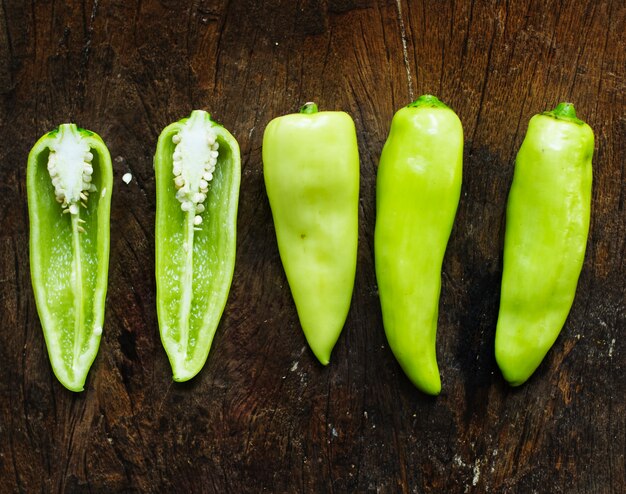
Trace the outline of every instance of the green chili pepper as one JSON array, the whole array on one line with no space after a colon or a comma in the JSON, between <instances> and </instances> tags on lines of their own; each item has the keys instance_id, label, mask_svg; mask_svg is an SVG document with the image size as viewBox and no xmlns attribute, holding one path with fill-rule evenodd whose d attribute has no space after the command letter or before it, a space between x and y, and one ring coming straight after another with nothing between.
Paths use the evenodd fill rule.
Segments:
<instances>
[{"instance_id":1,"label":"green chili pepper","mask_svg":"<svg viewBox=\"0 0 626 494\"><path fill-rule=\"evenodd\" d=\"M384 327L390 347L405 373L416 386L425 393L436 395L440 393L441 385L436 356L436 335L442 263L459 201L462 177L463 133L461 122L455 113L433 95L423 95L414 102L398 111L393 118L389 135L381 155L377 178L377 213L375 231L375 263Z\"/></svg>"},{"instance_id":2,"label":"green chili pepper","mask_svg":"<svg viewBox=\"0 0 626 494\"><path fill-rule=\"evenodd\" d=\"M27 169L27 186L30 226L30 254L31 276L35 298L53 371L61 383L71 391L82 391L89 370L97 354L102 332L108 273L110 205L112 186L112 168L109 152L99 136L74 124L63 124L38 140L29 154Z\"/></svg>"},{"instance_id":3,"label":"green chili pepper","mask_svg":"<svg viewBox=\"0 0 626 494\"><path fill-rule=\"evenodd\" d=\"M236 221L241 171L239 146L235 138L223 127L212 120L207 112L195 109L190 116L166 127L159 136L155 158L157 201L155 242L156 252L157 311L162 342L170 361L174 381L186 381L195 376L203 367L228 297L234 271L236 247Z\"/></svg>"},{"instance_id":4,"label":"green chili pepper","mask_svg":"<svg viewBox=\"0 0 626 494\"><path fill-rule=\"evenodd\" d=\"M555 341L563 326L572 305L584 257L590 218L592 171L591 163L594 147L593 129L576 117L573 105L561 102L553 111L534 116L530 121L526 135L516 159L514 176L508 199L500 308L496 332L495 351L497 362L506 380L513 386L521 385L531 376Z\"/></svg>"},{"instance_id":5,"label":"green chili pepper","mask_svg":"<svg viewBox=\"0 0 626 494\"><path fill-rule=\"evenodd\" d=\"M264 133L263 148L264 177L274 221L280 255L304 333L311 349L321 363L327 366L333 348L340 334L348 314L355 279L358 233L359 157L354 123L348 114L341 112L318 112L315 103L307 103L299 113L276 118L269 123Z\"/></svg>"}]
</instances>

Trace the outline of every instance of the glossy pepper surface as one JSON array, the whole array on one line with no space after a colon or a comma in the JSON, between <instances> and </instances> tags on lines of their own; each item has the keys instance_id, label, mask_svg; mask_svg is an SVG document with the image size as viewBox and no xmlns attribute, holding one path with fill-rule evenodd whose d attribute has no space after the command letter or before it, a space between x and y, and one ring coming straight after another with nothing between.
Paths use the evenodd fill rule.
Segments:
<instances>
[{"instance_id":1,"label":"glossy pepper surface","mask_svg":"<svg viewBox=\"0 0 626 494\"><path fill-rule=\"evenodd\" d=\"M73 124L63 124L39 139L29 154L27 169L27 187L30 224L30 259L31 275L35 299L53 371L61 383L71 391L82 391L89 370L97 354L103 329L105 301L107 288L110 235L110 206L112 187L112 169L110 155L105 145L98 135Z\"/></svg>"},{"instance_id":2,"label":"glossy pepper surface","mask_svg":"<svg viewBox=\"0 0 626 494\"><path fill-rule=\"evenodd\" d=\"M274 221L279 251L304 334L312 350L320 362L325 365L329 363L331 352L341 332L349 310L355 278L357 252L358 232L359 157L354 123L349 115L343 112L330 111L318 112L315 104L306 104L299 113L276 118L269 123L264 133L263 148L264 178Z\"/></svg>"},{"instance_id":3,"label":"glossy pepper surface","mask_svg":"<svg viewBox=\"0 0 626 494\"><path fill-rule=\"evenodd\" d=\"M224 127L214 122L206 111L194 110L190 116L166 127L159 137L154 161L156 178L157 202L155 239L156 255L157 311L162 342L170 361L174 381L186 381L195 376L203 367L228 298L234 270L236 247L236 224L240 179L240 153L237 141Z\"/></svg>"},{"instance_id":4,"label":"glossy pepper surface","mask_svg":"<svg viewBox=\"0 0 626 494\"><path fill-rule=\"evenodd\" d=\"M417 388L428 394L440 394L441 384L436 355L436 337L442 263L459 201L462 177L463 133L461 122L455 113L434 96L424 95L411 104L399 110L393 118L389 135L381 155L377 178L377 211L375 231L375 266L385 331L390 347L405 373Z\"/></svg>"},{"instance_id":5,"label":"glossy pepper surface","mask_svg":"<svg viewBox=\"0 0 626 494\"><path fill-rule=\"evenodd\" d=\"M576 117L573 105L561 102L553 111L534 116L530 121L527 132L516 159L514 177L508 198L500 308L496 332L495 351L497 362L506 380L513 386L521 385L531 376L555 341L564 324L573 302L579 276L582 268L589 229L594 141L593 129Z\"/></svg>"}]
</instances>

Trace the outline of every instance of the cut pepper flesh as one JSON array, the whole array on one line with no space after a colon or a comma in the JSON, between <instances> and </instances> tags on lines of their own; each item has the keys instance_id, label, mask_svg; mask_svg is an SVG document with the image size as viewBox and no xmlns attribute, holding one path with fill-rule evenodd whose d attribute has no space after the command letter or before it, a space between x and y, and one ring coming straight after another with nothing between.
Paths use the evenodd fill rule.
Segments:
<instances>
[{"instance_id":1,"label":"cut pepper flesh","mask_svg":"<svg viewBox=\"0 0 626 494\"><path fill-rule=\"evenodd\" d=\"M234 270L236 242L236 220L240 179L240 156L237 141L225 128L212 121L209 114L200 110L194 110L190 117L174 123L164 129L159 138L155 160L155 169L157 185L156 252L157 306L161 338L172 367L174 381L186 381L195 376L205 363L220 319L226 303Z\"/></svg>"},{"instance_id":2,"label":"cut pepper flesh","mask_svg":"<svg viewBox=\"0 0 626 494\"><path fill-rule=\"evenodd\" d=\"M28 154L27 184L30 224L30 254L33 288L52 367L59 381L71 391L81 391L98 349L103 325L108 273L110 201L112 186L112 168L109 152L98 135L71 124L62 124L59 128L43 136Z\"/></svg>"}]
</instances>

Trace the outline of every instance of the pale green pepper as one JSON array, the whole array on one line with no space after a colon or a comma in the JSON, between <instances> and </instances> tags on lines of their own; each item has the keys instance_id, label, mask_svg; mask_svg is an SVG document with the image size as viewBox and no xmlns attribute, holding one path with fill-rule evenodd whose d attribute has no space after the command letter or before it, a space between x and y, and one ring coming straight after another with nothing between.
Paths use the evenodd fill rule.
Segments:
<instances>
[{"instance_id":1,"label":"pale green pepper","mask_svg":"<svg viewBox=\"0 0 626 494\"><path fill-rule=\"evenodd\" d=\"M157 311L162 342L170 361L174 381L187 381L196 375L204 365L227 300L234 272L236 248L236 225L240 179L240 153L238 143L227 129L213 121L207 112L195 109L190 116L166 127L160 134L154 159L157 195L156 227L155 231L156 261Z\"/></svg>"},{"instance_id":2,"label":"pale green pepper","mask_svg":"<svg viewBox=\"0 0 626 494\"><path fill-rule=\"evenodd\" d=\"M576 117L573 105L561 102L553 111L534 116L530 121L527 132L516 159L515 170L508 201L500 307L496 333L495 352L498 364L506 380L513 386L521 385L531 376L555 341L564 324L573 302L584 258L590 219L590 212L594 137L592 129Z\"/></svg>"},{"instance_id":3,"label":"pale green pepper","mask_svg":"<svg viewBox=\"0 0 626 494\"><path fill-rule=\"evenodd\" d=\"M442 262L453 224L459 200L462 178L463 132L461 122L455 113L434 96L425 95L397 112L392 120L391 129L381 155L377 178L377 212L375 232L375 264L385 332L391 349L409 379L423 392L434 395L440 394L441 384L436 355L436 338Z\"/></svg>"},{"instance_id":4,"label":"pale green pepper","mask_svg":"<svg viewBox=\"0 0 626 494\"><path fill-rule=\"evenodd\" d=\"M355 127L351 117L343 112L318 112L316 104L306 104L299 113L280 117L269 122L264 134L263 147L264 178L274 221L280 255L302 327L310 347L320 362L326 366L329 362L331 352L343 328L350 306L356 270L358 231L359 159Z\"/></svg>"},{"instance_id":5,"label":"pale green pepper","mask_svg":"<svg viewBox=\"0 0 626 494\"><path fill-rule=\"evenodd\" d=\"M103 330L105 301L107 288L110 238L109 226L112 185L112 169L109 151L98 135L73 124L64 124L44 135L33 147L28 157L27 184L30 225L30 262L32 283L37 306L53 371L61 383L70 391L82 391L89 370L96 356Z\"/></svg>"}]
</instances>

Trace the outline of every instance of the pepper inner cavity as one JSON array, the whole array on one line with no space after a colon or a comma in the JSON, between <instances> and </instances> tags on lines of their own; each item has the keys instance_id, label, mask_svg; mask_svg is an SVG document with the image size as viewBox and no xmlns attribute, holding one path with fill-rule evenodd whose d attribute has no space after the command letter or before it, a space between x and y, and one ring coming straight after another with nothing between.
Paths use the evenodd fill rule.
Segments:
<instances>
[{"instance_id":1,"label":"pepper inner cavity","mask_svg":"<svg viewBox=\"0 0 626 494\"><path fill-rule=\"evenodd\" d=\"M193 347L193 338L190 338L190 318L193 295L193 256L194 232L200 229L202 218L201 214L206 210L204 205L217 163L219 145L217 141L217 135L208 114L203 111L195 110L176 135L172 135L172 141L175 146L172 157L172 168L177 198L185 215L183 248L184 252L181 281L181 295L179 313L179 343L181 347L180 358L183 361L191 357L189 346Z\"/></svg>"},{"instance_id":2,"label":"pepper inner cavity","mask_svg":"<svg viewBox=\"0 0 626 494\"><path fill-rule=\"evenodd\" d=\"M83 137L75 124L62 124L48 146L49 152L47 167L54 189L56 201L61 205L63 213L71 215L72 243L72 266L71 275L74 305L73 349L71 363L71 367L75 370L80 366L79 359L83 344L83 329L85 322L85 310L83 288L83 270L80 234L85 232L84 226L86 220L80 219L80 206L87 208L89 193L97 190L92 182L93 168L92 161L94 157L89 144Z\"/></svg>"}]
</instances>

